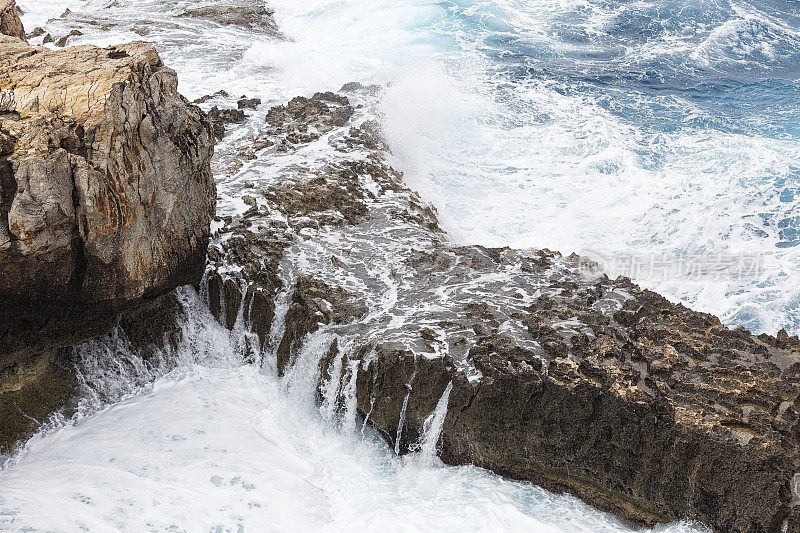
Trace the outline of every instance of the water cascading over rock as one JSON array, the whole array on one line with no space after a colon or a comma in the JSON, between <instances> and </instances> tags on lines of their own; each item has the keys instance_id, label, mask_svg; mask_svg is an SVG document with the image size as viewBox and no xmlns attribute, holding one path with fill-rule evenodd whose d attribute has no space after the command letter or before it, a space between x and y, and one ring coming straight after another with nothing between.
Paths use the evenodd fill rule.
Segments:
<instances>
[{"instance_id":1,"label":"water cascading over rock","mask_svg":"<svg viewBox=\"0 0 800 533\"><path fill-rule=\"evenodd\" d=\"M622 278L613 280L593 271L583 259L543 250L516 250L454 245L440 228L434 211L405 185L375 122L364 120L379 88L348 84L339 92L300 97L269 111L256 137L233 136L218 166L235 179L221 182L229 209L218 218L204 290L217 320L233 331L248 360L288 376L288 391L317 392L326 419L338 413L344 426L372 425L398 453L438 454L446 463L475 465L577 496L639 525L690 517L725 532L799 531L800 340L783 332L774 337L725 328L716 317L679 306ZM212 139L205 117L177 94L175 77L147 44L69 48L61 52L30 48L16 36L0 40L0 216L3 313L0 328L7 351L0 351L0 440L23 434L70 391L69 370L59 364L60 348L108 329L119 311L133 333L163 335L169 312L157 297L177 284L199 280L215 195L208 168ZM271 32L272 24L253 24L267 12L206 8L185 11L181 16ZM230 123L248 120L238 111L219 118Z\"/></svg>"},{"instance_id":2,"label":"water cascading over rock","mask_svg":"<svg viewBox=\"0 0 800 533\"><path fill-rule=\"evenodd\" d=\"M268 112L264 137L240 141L249 159L269 159L271 180L235 182L223 191L246 207L222 217L223 225L212 240L208 291L212 310L228 328L254 332L247 339L253 360L288 374L299 361L318 384L324 412L357 410L400 453L418 450L435 451L448 464L475 464L516 479L529 480L555 491L566 491L639 525L690 517L725 532L797 531L795 474L800 470L798 439L800 424L800 341L781 332L776 337L725 328L715 316L688 310L622 278L611 280L582 258L541 250L525 251L454 245L439 227L435 213L404 185L376 125L354 111L369 106L375 89L349 84L339 94L325 93L295 99ZM320 363L309 366L309 345Z\"/></svg>"}]
</instances>

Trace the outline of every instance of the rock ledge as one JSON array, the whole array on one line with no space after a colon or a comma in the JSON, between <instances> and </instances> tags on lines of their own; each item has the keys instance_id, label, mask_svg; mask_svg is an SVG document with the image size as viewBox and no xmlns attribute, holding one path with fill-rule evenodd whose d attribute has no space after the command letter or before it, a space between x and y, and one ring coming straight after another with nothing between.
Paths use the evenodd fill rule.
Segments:
<instances>
[{"instance_id":1,"label":"rock ledge","mask_svg":"<svg viewBox=\"0 0 800 533\"><path fill-rule=\"evenodd\" d=\"M403 184L402 175L394 170L376 124L358 117L357 105L370 106L367 88L354 85L339 93L295 99L268 112L266 133L240 148L249 160L269 159L272 182L257 182L225 194L238 195L247 209L224 217L212 242L208 291L212 310L225 326L244 333L252 359L296 379L316 380L323 413L338 413L350 425L356 411L401 454L419 450L429 418L447 390L447 409L438 443L438 454L448 464L474 464L507 476L569 493L638 525L691 518L723 532L799 531L796 481L800 463L800 341L781 332L776 337L725 328L716 317L679 306L630 282L587 271L587 261L544 250L515 250L453 245L439 228L435 213ZM318 155L325 145L332 155L320 162Z\"/></svg>"}]
</instances>

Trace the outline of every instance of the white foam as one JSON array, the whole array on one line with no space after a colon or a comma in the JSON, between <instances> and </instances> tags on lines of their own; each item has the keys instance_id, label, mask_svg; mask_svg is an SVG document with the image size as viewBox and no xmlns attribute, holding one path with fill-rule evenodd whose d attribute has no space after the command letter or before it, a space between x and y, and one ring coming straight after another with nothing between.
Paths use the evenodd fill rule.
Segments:
<instances>
[{"instance_id":1,"label":"white foam","mask_svg":"<svg viewBox=\"0 0 800 533\"><path fill-rule=\"evenodd\" d=\"M800 332L795 310L800 300L800 247L787 247L780 222L797 214L797 203L784 199L798 184L800 142L793 138L726 132L701 126L711 119L688 100L666 94L657 104L645 100L628 103L633 111L657 105L686 114L687 128L661 133L610 111L589 93L574 90L555 79L532 78L498 86L497 64L472 53L469 40L460 56L448 57L445 66L409 69L393 84L383 102L384 122L390 143L411 185L437 206L444 226L458 242L500 246L551 248L566 253L591 251L607 256L631 254L671 254L677 256L761 254L763 268L755 278L722 280L661 279L656 276L642 276L635 281L698 309L719 314L727 324L775 333L781 327ZM729 22L737 27L752 25L752 15ZM541 39L541 20L530 28L532 40ZM634 61L643 61L652 51L648 42ZM711 58L695 46L694 51L719 66L721 59ZM528 24L527 17L514 16L513 24ZM726 33L725 22L716 31Z\"/></svg>"},{"instance_id":2,"label":"white foam","mask_svg":"<svg viewBox=\"0 0 800 533\"><path fill-rule=\"evenodd\" d=\"M423 431L423 435L420 452L423 458L432 459L437 456L437 446L443 427L447 413L449 397L453 387L452 381L447 386L431 415L425 421Z\"/></svg>"},{"instance_id":3,"label":"white foam","mask_svg":"<svg viewBox=\"0 0 800 533\"><path fill-rule=\"evenodd\" d=\"M520 39L543 58L581 47L556 37L553 28L565 28L598 42L631 8L586 0L498 1L272 0L285 41L231 27L210 29L206 21L175 17L181 9L201 2L149 0L19 0L28 29L42 25L56 37L66 35L79 16L114 23L107 29L84 24L70 43L108 44L142 38L155 42L165 62L178 71L182 90L191 99L223 89L230 92L229 106L240 93L263 98L266 105L354 81L389 85L380 115L396 159L411 185L436 204L444 224L459 242L616 254L629 250L691 252L756 250L768 256L763 274L754 284L643 281L673 297L722 315L728 322L774 332L782 324L797 332L800 325L786 318L800 306L800 248L776 249L780 219L793 213L777 196L769 180L795 182L800 160L797 141L692 127L658 135L610 112L603 103L550 78L508 83L489 56L504 51L497 38ZM570 498L499 478L477 468L445 468L427 453L398 458L364 426L355 432L355 361L337 369L345 382L328 384L326 418L314 406L319 360L334 338L323 331L308 339L293 370L282 380L276 378L275 352L270 353L262 370L239 366L243 341L221 329L193 300L177 370L134 368L130 373L110 371L124 345L98 346L85 352L85 378L98 394L73 423L38 437L0 473L0 527L9 530L238 530L264 530L337 531L357 529L430 530L629 531L615 520ZM631 69L655 57L674 57L701 65L744 53L748 60L780 59L781 47L752 49L750 36L774 30L792 44L792 34L748 11L731 24L716 20L702 47L674 32L629 50ZM231 155L235 142L258 130L264 115L259 111L217 148L220 158ZM290 293L282 293L270 334L273 349L284 332ZM659 104L682 110L689 126L710 119L686 101L665 97ZM386 310L397 300L386 265L372 265L376 280L386 279ZM266 170L247 167L224 184L233 188L246 179L265 179ZM332 420L339 399L344 402L341 425ZM242 208L223 196L220 212ZM433 416L427 451L436 445ZM76 16L53 22L68 6ZM658 531L691 531L681 523ZM92 416L105 401L119 402ZM281 272L289 288L295 273ZM136 34L144 20L149 34Z\"/></svg>"},{"instance_id":4,"label":"white foam","mask_svg":"<svg viewBox=\"0 0 800 533\"><path fill-rule=\"evenodd\" d=\"M553 495L530 485L510 482L473 467L451 468L422 461L420 457L395 458L384 443L370 433L364 441L351 427L343 433L285 393L283 383L251 366L214 369L190 365L158 380L148 392L125 400L81 422L32 441L27 452L14 465L0 471L0 527L5 531L42 530L53 531L243 531L268 529L278 531L346 531L385 528L394 531L464 530L469 531L505 530L547 532L617 532L630 531L609 516L593 510L570 497ZM659 531L690 531L686 527L676 525Z\"/></svg>"}]
</instances>

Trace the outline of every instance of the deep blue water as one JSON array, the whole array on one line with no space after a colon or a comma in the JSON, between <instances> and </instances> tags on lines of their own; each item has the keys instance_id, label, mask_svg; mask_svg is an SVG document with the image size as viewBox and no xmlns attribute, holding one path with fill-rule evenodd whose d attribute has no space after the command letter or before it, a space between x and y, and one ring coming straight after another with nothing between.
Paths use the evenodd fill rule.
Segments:
<instances>
[{"instance_id":1,"label":"deep blue water","mask_svg":"<svg viewBox=\"0 0 800 533\"><path fill-rule=\"evenodd\" d=\"M461 80L466 94L477 91L491 104L477 107L474 117L458 116L458 130L429 139L433 145L453 145L429 150L424 157L445 161L420 171L454 232L466 240L522 246L546 246L566 252L591 250L604 256L637 253L664 253L679 256L756 254L763 259L758 276L708 280L642 278L639 282L694 306L721 315L728 324L771 333L782 327L799 332L800 268L800 2L704 0L699 1L501 0L439 2L440 14L426 22L424 36L433 30L439 58L450 76Z\"/></svg>"}]
</instances>

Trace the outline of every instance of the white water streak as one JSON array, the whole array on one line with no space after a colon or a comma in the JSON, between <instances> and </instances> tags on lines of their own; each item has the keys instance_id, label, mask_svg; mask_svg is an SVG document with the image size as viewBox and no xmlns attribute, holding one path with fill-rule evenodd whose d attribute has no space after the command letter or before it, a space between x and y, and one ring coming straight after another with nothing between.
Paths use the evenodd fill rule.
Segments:
<instances>
[{"instance_id":1,"label":"white water streak","mask_svg":"<svg viewBox=\"0 0 800 533\"><path fill-rule=\"evenodd\" d=\"M403 428L405 424L406 413L407 407L411 392L411 387L412 386L408 385L409 389L405 396L401 410L397 428L396 432L396 436L394 448L395 453L399 455L400 451L400 445L402 436Z\"/></svg>"},{"instance_id":2,"label":"white water streak","mask_svg":"<svg viewBox=\"0 0 800 533\"><path fill-rule=\"evenodd\" d=\"M425 420L421 451L421 455L426 459L431 459L436 456L436 449L443 427L447 413L449 397L453 387L452 380L447 386L435 408L434 412Z\"/></svg>"},{"instance_id":3,"label":"white water streak","mask_svg":"<svg viewBox=\"0 0 800 533\"><path fill-rule=\"evenodd\" d=\"M342 430L349 432L356 429L357 409L357 382L359 362L356 358L348 362L349 378L342 391L342 396L344 401L345 409L342 419Z\"/></svg>"},{"instance_id":4,"label":"white water streak","mask_svg":"<svg viewBox=\"0 0 800 533\"><path fill-rule=\"evenodd\" d=\"M323 401L320 410L324 419L329 420L333 419L336 411L342 375L342 361L343 357L337 353L334 357L332 363L329 367L329 378L322 386L322 393Z\"/></svg>"}]
</instances>

